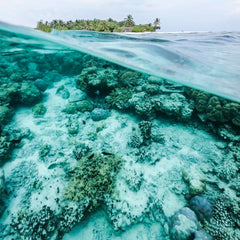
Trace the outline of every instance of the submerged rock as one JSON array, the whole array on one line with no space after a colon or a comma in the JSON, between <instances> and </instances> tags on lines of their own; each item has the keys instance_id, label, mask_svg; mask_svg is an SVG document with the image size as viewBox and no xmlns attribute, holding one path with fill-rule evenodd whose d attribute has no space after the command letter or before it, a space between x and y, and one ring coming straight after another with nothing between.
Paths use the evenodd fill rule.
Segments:
<instances>
[{"instance_id":1,"label":"submerged rock","mask_svg":"<svg viewBox=\"0 0 240 240\"><path fill-rule=\"evenodd\" d=\"M36 79L34 83L35 85L39 90L43 92L47 89L49 85L45 80L41 79L37 79L37 81Z\"/></svg>"},{"instance_id":2,"label":"submerged rock","mask_svg":"<svg viewBox=\"0 0 240 240\"><path fill-rule=\"evenodd\" d=\"M205 198L200 196L196 196L192 198L190 202L190 207L197 215L199 220L203 221L204 220L209 220L211 218L213 210L212 204Z\"/></svg>"},{"instance_id":3,"label":"submerged rock","mask_svg":"<svg viewBox=\"0 0 240 240\"><path fill-rule=\"evenodd\" d=\"M98 121L103 120L109 117L110 116L110 112L107 110L99 108L95 108L91 113L92 114L90 114L93 121Z\"/></svg>"},{"instance_id":4,"label":"submerged rock","mask_svg":"<svg viewBox=\"0 0 240 240\"><path fill-rule=\"evenodd\" d=\"M197 231L198 227L198 223L197 218L194 212L190 209L186 207L184 207L178 211L172 216L170 224L170 231L171 239L174 240L187 240L194 239L194 233Z\"/></svg>"}]
</instances>

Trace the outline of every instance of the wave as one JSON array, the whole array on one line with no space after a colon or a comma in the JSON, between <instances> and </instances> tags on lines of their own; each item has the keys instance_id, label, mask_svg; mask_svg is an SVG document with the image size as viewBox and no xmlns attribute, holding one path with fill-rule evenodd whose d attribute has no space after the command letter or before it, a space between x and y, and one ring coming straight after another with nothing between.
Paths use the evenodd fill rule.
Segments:
<instances>
[{"instance_id":1,"label":"wave","mask_svg":"<svg viewBox=\"0 0 240 240\"><path fill-rule=\"evenodd\" d=\"M44 33L33 29L11 25L6 23L0 22L0 54L3 56L17 54L23 54L27 51L36 51L42 53L46 53L67 50L75 50L95 56L134 70L145 73L200 90L207 92L235 101L240 102L240 69L239 65L240 53L240 32L224 32L220 33L202 32L158 33L129 34L89 32L90 31L58 31L54 30L51 34Z\"/></svg>"}]
</instances>

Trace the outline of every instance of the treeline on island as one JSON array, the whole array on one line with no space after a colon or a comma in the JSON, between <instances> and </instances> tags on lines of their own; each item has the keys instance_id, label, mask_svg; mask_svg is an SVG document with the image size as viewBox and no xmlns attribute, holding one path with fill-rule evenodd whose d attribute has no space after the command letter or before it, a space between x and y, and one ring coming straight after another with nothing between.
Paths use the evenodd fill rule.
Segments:
<instances>
[{"instance_id":1,"label":"treeline on island","mask_svg":"<svg viewBox=\"0 0 240 240\"><path fill-rule=\"evenodd\" d=\"M133 19L132 15L129 14L123 21L116 21L111 18L107 20L101 20L97 19L89 20L83 20L67 21L65 22L61 20L54 20L50 22L46 21L45 24L42 20L37 23L37 25L36 29L47 32L51 32L52 29L63 30L84 30L104 32L146 32L144 31L153 32L157 30L155 29L160 29L160 19L158 18L157 17L153 23L136 25Z\"/></svg>"}]
</instances>

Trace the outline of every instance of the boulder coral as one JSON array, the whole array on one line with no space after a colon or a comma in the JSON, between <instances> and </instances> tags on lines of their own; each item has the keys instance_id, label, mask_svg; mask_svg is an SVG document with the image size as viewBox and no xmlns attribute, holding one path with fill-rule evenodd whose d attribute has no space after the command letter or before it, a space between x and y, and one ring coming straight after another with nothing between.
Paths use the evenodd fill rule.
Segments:
<instances>
[{"instance_id":1,"label":"boulder coral","mask_svg":"<svg viewBox=\"0 0 240 240\"><path fill-rule=\"evenodd\" d=\"M96 67L92 67L90 68L84 68L81 73L78 77L76 81L76 84L78 88L85 92L90 96L99 95L105 95L109 94L110 91L119 85L118 78L118 70L113 69L109 68L104 69L100 69Z\"/></svg>"},{"instance_id":2,"label":"boulder coral","mask_svg":"<svg viewBox=\"0 0 240 240\"><path fill-rule=\"evenodd\" d=\"M186 88L185 91L189 97L193 99L195 102L195 107L197 111L197 112L205 114L206 118L207 119L213 122L224 123L231 123L239 128L240 124L240 104L238 103L227 100L198 90Z\"/></svg>"}]
</instances>

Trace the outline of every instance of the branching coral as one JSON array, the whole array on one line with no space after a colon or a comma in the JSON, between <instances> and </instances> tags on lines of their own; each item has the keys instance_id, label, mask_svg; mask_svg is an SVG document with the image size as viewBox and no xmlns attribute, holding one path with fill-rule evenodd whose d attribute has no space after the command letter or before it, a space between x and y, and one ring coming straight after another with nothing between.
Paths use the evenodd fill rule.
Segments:
<instances>
[{"instance_id":1,"label":"branching coral","mask_svg":"<svg viewBox=\"0 0 240 240\"><path fill-rule=\"evenodd\" d=\"M224 240L228 239L232 240L236 240L240 239L239 221L239 217L240 211L239 204L233 201L232 201L228 198L223 196L222 198L217 200L213 209L213 216L210 221L210 222L205 224L204 228L213 236L215 240Z\"/></svg>"}]
</instances>

